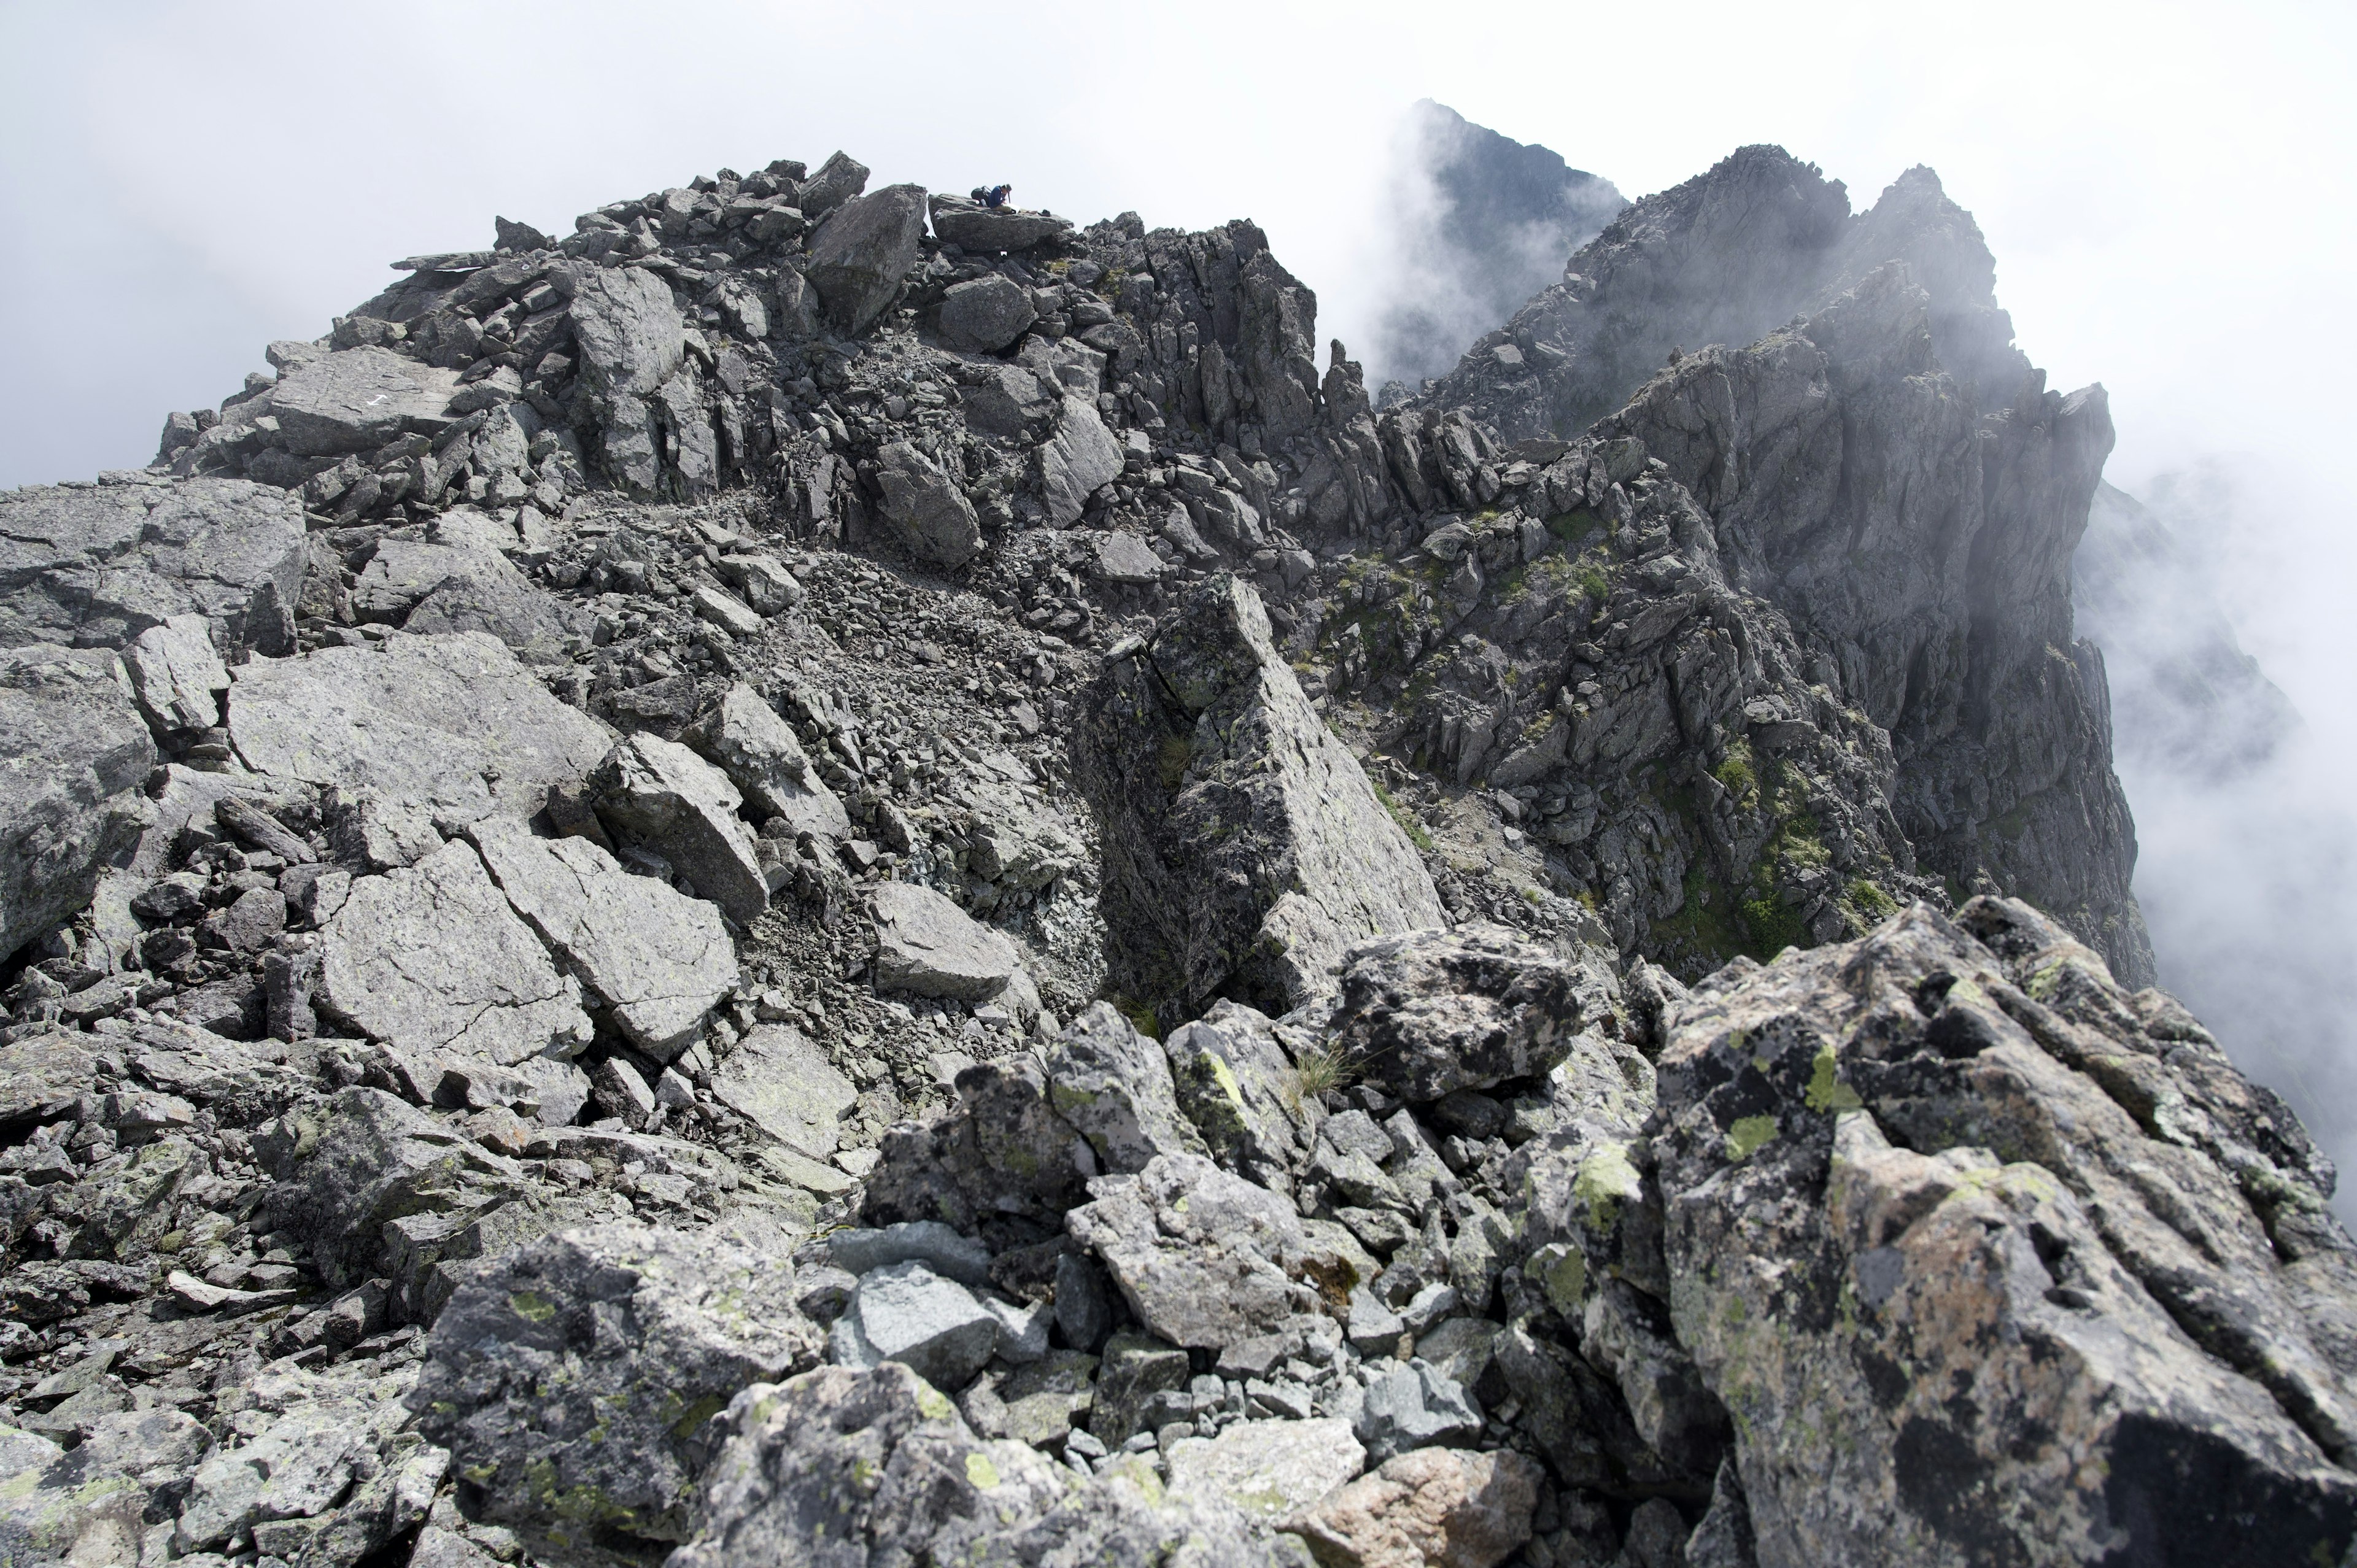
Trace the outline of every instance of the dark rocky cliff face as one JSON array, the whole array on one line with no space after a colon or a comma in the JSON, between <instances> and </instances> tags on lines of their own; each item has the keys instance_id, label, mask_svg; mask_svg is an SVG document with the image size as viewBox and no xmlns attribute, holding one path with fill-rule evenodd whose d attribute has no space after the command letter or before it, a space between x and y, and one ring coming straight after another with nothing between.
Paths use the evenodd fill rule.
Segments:
<instances>
[{"instance_id":1,"label":"dark rocky cliff face","mask_svg":"<svg viewBox=\"0 0 2357 1568\"><path fill-rule=\"evenodd\" d=\"M654 1562L1714 1564L2115 1561L2179 1549L2339 1562L2356 1539L2357 1249L2330 1213L2331 1162L2148 976L2098 660L2072 636L2067 570L2111 435L2101 392L2051 394L2006 343L1977 234L1920 170L1861 219L1805 165L1758 147L1620 217L1518 321L1555 325L1483 344L1428 396L1378 413L1340 344L1315 357L1315 300L1248 221L1198 233L982 209L831 161L719 175L583 216L562 242L502 220L490 251L408 258L402 281L202 413L173 414L153 467L0 497L1 723L8 1021L0 1046L1 1530L26 1561Z\"/></svg>"}]
</instances>

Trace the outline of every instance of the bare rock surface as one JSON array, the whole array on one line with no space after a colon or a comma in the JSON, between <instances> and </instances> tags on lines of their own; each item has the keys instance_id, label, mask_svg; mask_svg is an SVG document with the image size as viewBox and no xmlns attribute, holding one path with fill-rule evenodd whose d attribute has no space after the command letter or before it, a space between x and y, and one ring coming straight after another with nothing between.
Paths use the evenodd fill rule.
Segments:
<instances>
[{"instance_id":1,"label":"bare rock surface","mask_svg":"<svg viewBox=\"0 0 2357 1568\"><path fill-rule=\"evenodd\" d=\"M115 658L105 652L36 644L0 653L0 805L10 828L0 854L0 946L11 950L90 900L102 868L128 858L151 814L138 790L156 757L153 742L132 701Z\"/></svg>"}]
</instances>

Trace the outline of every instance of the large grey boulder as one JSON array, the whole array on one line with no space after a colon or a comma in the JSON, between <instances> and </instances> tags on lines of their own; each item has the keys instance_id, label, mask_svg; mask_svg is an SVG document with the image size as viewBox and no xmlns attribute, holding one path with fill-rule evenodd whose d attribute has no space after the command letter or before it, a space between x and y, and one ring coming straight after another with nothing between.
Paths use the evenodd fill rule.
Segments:
<instances>
[{"instance_id":1,"label":"large grey boulder","mask_svg":"<svg viewBox=\"0 0 2357 1568\"><path fill-rule=\"evenodd\" d=\"M620 742L600 763L592 780L597 811L613 830L654 850L739 925L748 925L767 908L769 888L758 859L751 832L737 813L743 799L726 775L680 744L640 734Z\"/></svg>"},{"instance_id":2,"label":"large grey boulder","mask_svg":"<svg viewBox=\"0 0 2357 1568\"><path fill-rule=\"evenodd\" d=\"M328 353L283 374L271 392L271 410L285 446L298 456L318 456L372 452L401 434L438 434L457 419L447 405L458 388L458 371L432 367L381 348L362 347Z\"/></svg>"},{"instance_id":3,"label":"large grey boulder","mask_svg":"<svg viewBox=\"0 0 2357 1568\"><path fill-rule=\"evenodd\" d=\"M764 822L783 816L797 834L807 832L824 841L839 842L850 835L850 822L843 804L813 767L791 726L751 686L740 682L686 732L686 742L725 772Z\"/></svg>"},{"instance_id":4,"label":"large grey boulder","mask_svg":"<svg viewBox=\"0 0 2357 1568\"><path fill-rule=\"evenodd\" d=\"M668 1060L694 1041L714 1005L738 982L735 949L717 908L705 900L688 898L660 880L626 872L607 851L583 838L540 839L514 818L494 817L475 823L468 835L511 905L605 1004L626 1036L658 1058Z\"/></svg>"},{"instance_id":5,"label":"large grey boulder","mask_svg":"<svg viewBox=\"0 0 2357 1568\"><path fill-rule=\"evenodd\" d=\"M1728 968L1667 1009L1645 1223L1660 1224L1674 1334L1734 1419L1734 1450L1762 1563L2190 1554L2224 1561L2295 1562L2341 1552L2357 1524L2357 1358L2347 1332L2353 1246L2325 1206L2330 1168L2275 1096L2243 1079L2202 1028L2158 992L2126 993L2094 953L2023 904L1977 897L1951 920L1918 905L1861 940ZM2020 1439L2032 1430L2078 1461L2058 1469Z\"/></svg>"},{"instance_id":6,"label":"large grey boulder","mask_svg":"<svg viewBox=\"0 0 2357 1568\"><path fill-rule=\"evenodd\" d=\"M839 1146L839 1121L858 1099L856 1088L829 1061L824 1051L790 1025L762 1025L744 1036L712 1075L711 1090L716 1100L804 1158L823 1162Z\"/></svg>"},{"instance_id":7,"label":"large grey boulder","mask_svg":"<svg viewBox=\"0 0 2357 1568\"><path fill-rule=\"evenodd\" d=\"M1143 1036L1111 1004L1098 1001L1065 1028L1051 1046L1045 1059L1051 1101L1060 1118L1086 1137L1100 1166L1118 1174L1143 1171L1157 1155L1201 1154L1203 1142L1179 1112L1168 1063L1157 1044Z\"/></svg>"},{"instance_id":8,"label":"large grey boulder","mask_svg":"<svg viewBox=\"0 0 2357 1568\"><path fill-rule=\"evenodd\" d=\"M1357 1477L1366 1466L1367 1455L1347 1422L1333 1418L1241 1422L1212 1438L1183 1438L1172 1445L1168 1457L1173 1494L1201 1493L1222 1498L1251 1514L1273 1520L1312 1504Z\"/></svg>"},{"instance_id":9,"label":"large grey boulder","mask_svg":"<svg viewBox=\"0 0 2357 1568\"><path fill-rule=\"evenodd\" d=\"M982 352L996 352L1008 347L1039 318L1029 291L1002 274L995 274L953 285L944 295L938 312L941 335L955 348Z\"/></svg>"},{"instance_id":10,"label":"large grey boulder","mask_svg":"<svg viewBox=\"0 0 2357 1568\"><path fill-rule=\"evenodd\" d=\"M990 209L967 198L943 194L932 196L930 202L934 232L941 242L983 254L1023 251L1069 232L1073 226L1070 220L1046 213L1009 209Z\"/></svg>"},{"instance_id":11,"label":"large grey boulder","mask_svg":"<svg viewBox=\"0 0 2357 1568\"><path fill-rule=\"evenodd\" d=\"M814 221L862 193L871 172L867 166L838 149L802 182L796 194L795 206Z\"/></svg>"},{"instance_id":12,"label":"large grey boulder","mask_svg":"<svg viewBox=\"0 0 2357 1568\"><path fill-rule=\"evenodd\" d=\"M1479 1454L1426 1447L1396 1457L1281 1521L1281 1528L1303 1537L1318 1563L1376 1565L1444 1563L1452 1568L1498 1568L1532 1538L1534 1509L1546 1474L1537 1462L1509 1448ZM1643 1562L1668 1564L1674 1556L1643 1558Z\"/></svg>"},{"instance_id":13,"label":"large grey boulder","mask_svg":"<svg viewBox=\"0 0 2357 1568\"><path fill-rule=\"evenodd\" d=\"M500 552L479 544L389 540L381 544L356 581L351 596L354 612L361 619L391 622L417 634L480 631L498 638L528 664L561 663L584 639L584 629L573 609L525 577Z\"/></svg>"},{"instance_id":14,"label":"large grey boulder","mask_svg":"<svg viewBox=\"0 0 2357 1568\"><path fill-rule=\"evenodd\" d=\"M1082 518L1093 493L1121 474L1124 462L1122 449L1091 402L1067 394L1063 398L1055 436L1039 449L1041 493L1050 520L1057 527L1068 526Z\"/></svg>"},{"instance_id":15,"label":"large grey boulder","mask_svg":"<svg viewBox=\"0 0 2357 1568\"><path fill-rule=\"evenodd\" d=\"M598 429L606 470L632 495L657 494L663 482L662 390L681 370L685 352L685 325L667 283L659 275L641 268L575 265L564 273L564 285L571 289L571 313L583 376L598 401Z\"/></svg>"},{"instance_id":16,"label":"large grey boulder","mask_svg":"<svg viewBox=\"0 0 2357 1568\"><path fill-rule=\"evenodd\" d=\"M158 477L139 482L22 489L0 495L0 648L41 641L118 647L172 616L200 613L215 622L226 640L282 651L301 578L306 526L299 498L266 486L213 477L172 480Z\"/></svg>"},{"instance_id":17,"label":"large grey boulder","mask_svg":"<svg viewBox=\"0 0 2357 1568\"><path fill-rule=\"evenodd\" d=\"M981 535L975 510L953 479L920 450L907 441L888 444L878 454L877 481L882 492L880 510L906 548L922 563L955 568L970 560L980 550Z\"/></svg>"},{"instance_id":18,"label":"large grey boulder","mask_svg":"<svg viewBox=\"0 0 2357 1568\"><path fill-rule=\"evenodd\" d=\"M333 1015L370 1036L409 1052L449 1051L508 1067L541 1055L575 1056L592 1037L577 981L554 965L547 950L493 884L474 847L455 842L407 868L356 881L343 907L321 931L317 1000Z\"/></svg>"},{"instance_id":19,"label":"large grey boulder","mask_svg":"<svg viewBox=\"0 0 2357 1568\"><path fill-rule=\"evenodd\" d=\"M274 777L328 784L465 822L497 811L528 817L543 807L550 786L583 779L612 746L610 733L596 720L559 701L493 636L469 631L439 636L391 638L375 647L326 649L294 659L253 660L233 671L228 718L232 745L250 768Z\"/></svg>"},{"instance_id":20,"label":"large grey boulder","mask_svg":"<svg viewBox=\"0 0 2357 1568\"><path fill-rule=\"evenodd\" d=\"M103 869L129 859L153 813L139 790L156 759L154 744L113 653L36 644L0 652L0 955L7 952L90 902Z\"/></svg>"},{"instance_id":21,"label":"large grey boulder","mask_svg":"<svg viewBox=\"0 0 2357 1568\"><path fill-rule=\"evenodd\" d=\"M830 323L842 332L856 336L871 327L898 296L902 280L919 260L924 230L924 189L906 183L849 199L822 226L813 243L803 274L821 298Z\"/></svg>"},{"instance_id":22,"label":"large grey boulder","mask_svg":"<svg viewBox=\"0 0 2357 1568\"><path fill-rule=\"evenodd\" d=\"M221 723L221 701L231 683L229 674L213 642L211 625L205 617L192 613L170 618L139 634L124 650L124 666L141 711L157 734L167 736L210 729Z\"/></svg>"},{"instance_id":23,"label":"large grey boulder","mask_svg":"<svg viewBox=\"0 0 2357 1568\"><path fill-rule=\"evenodd\" d=\"M1137 1175L1100 1178L1090 1187L1094 1199L1067 1215L1067 1230L1103 1262L1138 1320L1163 1338L1189 1348L1215 1348L1276 1330L1292 1315L1317 1310L1317 1293L1289 1276L1314 1250L1291 1203L1190 1155L1159 1155Z\"/></svg>"},{"instance_id":24,"label":"large grey boulder","mask_svg":"<svg viewBox=\"0 0 2357 1568\"><path fill-rule=\"evenodd\" d=\"M1094 713L1090 743L1080 747L1087 787L1104 817L1104 896L1113 981L1172 1022L1195 1015L1223 994L1279 1016L1330 983L1330 971L1351 945L1375 936L1447 925L1448 919L1418 853L1373 792L1354 756L1330 732L1273 645L1266 615L1251 586L1224 575L1200 585L1142 647L1120 651L1090 695Z\"/></svg>"},{"instance_id":25,"label":"large grey boulder","mask_svg":"<svg viewBox=\"0 0 2357 1568\"><path fill-rule=\"evenodd\" d=\"M1257 1530L1240 1510L1211 1496L1165 1497L1157 1477L1139 1460L1125 1461L1104 1477L1078 1480L1022 1441L979 1438L948 1399L901 1365L888 1362L865 1372L826 1368L778 1386L746 1389L719 1423L730 1435L703 1482L698 1537L673 1558L674 1568L737 1568L741 1564L933 1563L1003 1568L1048 1563L1200 1563L1230 1568L1308 1568L1299 1548Z\"/></svg>"},{"instance_id":26,"label":"large grey boulder","mask_svg":"<svg viewBox=\"0 0 2357 1568\"><path fill-rule=\"evenodd\" d=\"M442 1314L410 1404L421 1433L451 1450L455 1468L477 1487L484 1513L562 1553L593 1546L607 1530L648 1542L684 1541L694 1529L694 1483L716 1447L709 1419L747 1386L784 1377L816 1363L821 1336L797 1309L792 1267L721 1237L619 1224L556 1233L519 1251L457 1293Z\"/></svg>"},{"instance_id":27,"label":"large grey boulder","mask_svg":"<svg viewBox=\"0 0 2357 1568\"><path fill-rule=\"evenodd\" d=\"M1501 926L1475 922L1456 929L1382 939L1351 949L1342 972L1342 1002L1332 1021L1335 1039L1367 1080L1410 1102L1429 1102L1461 1089L1480 1090L1545 1073L1564 1059L1579 1030L1611 1018L1601 999L1575 968Z\"/></svg>"},{"instance_id":28,"label":"large grey boulder","mask_svg":"<svg viewBox=\"0 0 2357 1568\"><path fill-rule=\"evenodd\" d=\"M983 1216L1026 1216L1053 1228L1072 1205L1086 1200L1086 1181L1102 1168L1087 1139L1055 1110L1045 1069L1038 1058L1023 1053L967 1067L954 1079L959 1107L931 1124L897 1127L885 1136L880 1163L862 1190L861 1215L867 1225L935 1221L970 1230Z\"/></svg>"},{"instance_id":29,"label":"large grey boulder","mask_svg":"<svg viewBox=\"0 0 2357 1568\"><path fill-rule=\"evenodd\" d=\"M1217 1163L1263 1186L1279 1187L1308 1149L1308 1131L1294 1063L1270 1019L1255 1010L1222 998L1203 1017L1169 1031L1162 1043L1179 1111L1198 1132Z\"/></svg>"},{"instance_id":30,"label":"large grey boulder","mask_svg":"<svg viewBox=\"0 0 2357 1568\"><path fill-rule=\"evenodd\" d=\"M1404 1366L1395 1364L1369 1383L1356 1430L1372 1460L1379 1464L1400 1453L1421 1446L1467 1446L1480 1437L1482 1428L1481 1412L1460 1385L1419 1358Z\"/></svg>"},{"instance_id":31,"label":"large grey boulder","mask_svg":"<svg viewBox=\"0 0 2357 1568\"><path fill-rule=\"evenodd\" d=\"M977 1001L997 994L1021 969L1014 944L1002 934L976 921L942 894L915 883L888 882L875 885L867 891L877 930L877 980L879 986L966 1001Z\"/></svg>"},{"instance_id":32,"label":"large grey boulder","mask_svg":"<svg viewBox=\"0 0 2357 1568\"><path fill-rule=\"evenodd\" d=\"M829 1359L862 1371L887 1360L900 1362L939 1389L962 1390L993 1356L1000 1337L1000 1320L963 1286L933 1272L924 1262L912 1260L877 1267L862 1275L847 1307L830 1331Z\"/></svg>"},{"instance_id":33,"label":"large grey boulder","mask_svg":"<svg viewBox=\"0 0 2357 1568\"><path fill-rule=\"evenodd\" d=\"M1060 406L1060 394L1026 367L1000 363L988 366L982 380L961 390L960 400L966 424L975 432L1010 441L1027 440L1034 428L1052 417Z\"/></svg>"}]
</instances>

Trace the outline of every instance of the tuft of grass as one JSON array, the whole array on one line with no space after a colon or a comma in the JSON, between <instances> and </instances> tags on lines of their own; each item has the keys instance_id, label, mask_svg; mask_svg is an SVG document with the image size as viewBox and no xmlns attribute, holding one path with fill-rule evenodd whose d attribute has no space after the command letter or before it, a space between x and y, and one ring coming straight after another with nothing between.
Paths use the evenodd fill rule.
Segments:
<instances>
[{"instance_id":1,"label":"tuft of grass","mask_svg":"<svg viewBox=\"0 0 2357 1568\"><path fill-rule=\"evenodd\" d=\"M1713 777L1739 801L1747 801L1758 789L1758 780L1752 766L1752 755L1748 743L1738 740L1728 746L1724 759L1713 771Z\"/></svg>"},{"instance_id":2,"label":"tuft of grass","mask_svg":"<svg viewBox=\"0 0 2357 1568\"><path fill-rule=\"evenodd\" d=\"M1181 786L1192 756L1191 743L1187 736L1176 734L1165 736L1157 750L1157 771L1162 787L1167 792L1175 793Z\"/></svg>"},{"instance_id":3,"label":"tuft of grass","mask_svg":"<svg viewBox=\"0 0 2357 1568\"><path fill-rule=\"evenodd\" d=\"M1577 580L1587 597L1599 605L1609 599L1610 591L1609 582L1600 568L1593 565L1583 565L1577 572Z\"/></svg>"},{"instance_id":4,"label":"tuft of grass","mask_svg":"<svg viewBox=\"0 0 2357 1568\"><path fill-rule=\"evenodd\" d=\"M1360 1063L1356 1053L1333 1040L1324 1040L1299 1052L1279 1085L1279 1097L1289 1113L1298 1118L1308 1102L1358 1081Z\"/></svg>"},{"instance_id":5,"label":"tuft of grass","mask_svg":"<svg viewBox=\"0 0 2357 1568\"><path fill-rule=\"evenodd\" d=\"M1370 778L1370 782L1375 796L1415 847L1423 852L1434 849L1434 842L1427 832L1413 813L1397 802L1381 780Z\"/></svg>"}]
</instances>

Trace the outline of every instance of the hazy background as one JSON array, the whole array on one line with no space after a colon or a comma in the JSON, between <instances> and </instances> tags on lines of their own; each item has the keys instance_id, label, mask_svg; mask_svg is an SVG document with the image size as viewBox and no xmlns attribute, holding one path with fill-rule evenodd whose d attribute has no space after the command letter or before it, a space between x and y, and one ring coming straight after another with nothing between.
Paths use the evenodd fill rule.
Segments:
<instances>
[{"instance_id":1,"label":"hazy background","mask_svg":"<svg viewBox=\"0 0 2357 1568\"><path fill-rule=\"evenodd\" d=\"M1859 206L1910 164L1930 163L1985 229L2022 346L2061 388L2103 380L2121 434L2109 475L2179 532L2246 645L2307 717L2305 738L2231 789L2185 793L2151 768L2127 770L2147 854L2138 877L2170 981L2345 1150L2357 1093L2346 993L2357 932L2346 863L2357 740L2350 516L2342 458L2357 419L2352 286L2352 8L2345 5L1977 5L1968 15L1863 5L1349 6L899 5L877 21L843 5L0 5L0 487L145 462L167 411L220 402L276 337L311 338L391 278L384 263L416 251L488 245L494 211L564 232L576 211L713 171L847 149L889 180L951 188L1009 179L1019 201L1090 220L1131 208L1157 226L1257 218L1285 262L1319 291L1324 331L1361 344L1393 306L1401 117L1425 96L1641 196L1688 177L1742 143L1777 141L1848 182ZM2243 1032L2221 1011L2265 1004L2273 1022Z\"/></svg>"}]
</instances>

